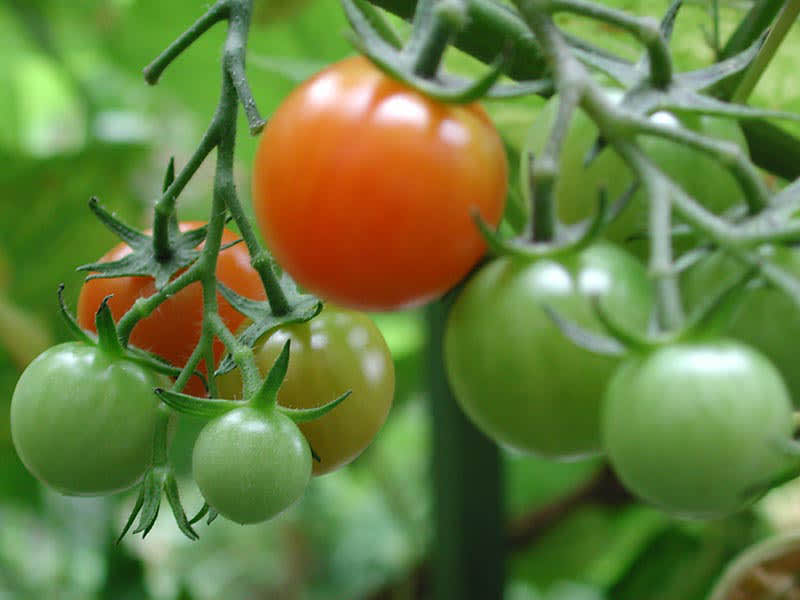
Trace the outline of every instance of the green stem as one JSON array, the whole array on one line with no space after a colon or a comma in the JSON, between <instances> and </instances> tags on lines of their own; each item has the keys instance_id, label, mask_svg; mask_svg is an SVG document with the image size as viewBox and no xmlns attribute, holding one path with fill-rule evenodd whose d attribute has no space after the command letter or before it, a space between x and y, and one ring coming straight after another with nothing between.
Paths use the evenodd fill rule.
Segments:
<instances>
[{"instance_id":1,"label":"green stem","mask_svg":"<svg viewBox=\"0 0 800 600\"><path fill-rule=\"evenodd\" d=\"M477 600L498 599L503 597L505 573L505 526L502 461L498 446L477 430L467 419L453 398L445 374L442 353L442 343L447 307L438 301L430 306L427 313L429 334L428 349L428 376L433 422L433 458L435 539L433 545L434 590L433 597L437 600Z\"/></svg>"},{"instance_id":2,"label":"green stem","mask_svg":"<svg viewBox=\"0 0 800 600\"><path fill-rule=\"evenodd\" d=\"M574 111L581 99L582 89L579 83L569 81L557 76L557 81L560 93L556 118L541 156L533 159L531 171L532 205L532 237L534 242L547 242L554 239L557 221L557 198L555 192L555 186L559 171L559 162L564 140L567 135Z\"/></svg>"},{"instance_id":3,"label":"green stem","mask_svg":"<svg viewBox=\"0 0 800 600\"><path fill-rule=\"evenodd\" d=\"M671 81L673 72L672 63L667 42L661 34L658 22L654 19L649 17L639 17L586 0L537 0L541 5L540 9L550 13L567 12L601 21L621 28L631 33L646 47L650 61L651 82L655 88L666 88Z\"/></svg>"},{"instance_id":4,"label":"green stem","mask_svg":"<svg viewBox=\"0 0 800 600\"><path fill-rule=\"evenodd\" d=\"M149 297L137 299L132 306L117 323L118 336L123 345L127 345L131 333L136 324L142 319L150 315L156 308L170 297L190 284L201 279L201 268L196 262L194 265Z\"/></svg>"},{"instance_id":5,"label":"green stem","mask_svg":"<svg viewBox=\"0 0 800 600\"><path fill-rule=\"evenodd\" d=\"M431 78L435 76L444 53L451 40L463 25L466 19L466 7L463 0L420 0L418 8L421 17L415 16L415 26L420 33L414 36L403 54L410 54L412 70L415 74L425 78Z\"/></svg>"},{"instance_id":6,"label":"green stem","mask_svg":"<svg viewBox=\"0 0 800 600\"><path fill-rule=\"evenodd\" d=\"M789 0L784 7L755 59L748 68L732 97L732 102L745 103L796 20L800 11L800 0Z\"/></svg>"},{"instance_id":7,"label":"green stem","mask_svg":"<svg viewBox=\"0 0 800 600\"><path fill-rule=\"evenodd\" d=\"M164 71L172 62L177 57L215 24L227 18L229 13L229 0L219 0L197 21L171 44L155 59L144 69L145 80L152 85L156 83Z\"/></svg>"},{"instance_id":8,"label":"green stem","mask_svg":"<svg viewBox=\"0 0 800 600\"><path fill-rule=\"evenodd\" d=\"M278 317L289 312L290 306L287 298L275 274L273 266L274 262L270 254L259 242L253 227L242 207L237 194L233 193L226 198L226 205L238 227L251 257L251 264L258 273L262 281L272 313Z\"/></svg>"},{"instance_id":9,"label":"green stem","mask_svg":"<svg viewBox=\"0 0 800 600\"><path fill-rule=\"evenodd\" d=\"M467 4L467 19L463 29L455 37L453 42L456 47L488 64L492 63L497 57L500 49L505 47L510 41L513 45L514 51L504 70L505 74L516 80L528 80L541 78L546 73L546 63L541 55L539 45L524 23L516 14L500 3L492 0L470 0ZM382 8L406 20L411 19L418 4L416 0L371 0L373 4Z\"/></svg>"},{"instance_id":10,"label":"green stem","mask_svg":"<svg viewBox=\"0 0 800 600\"><path fill-rule=\"evenodd\" d=\"M751 214L757 214L767 205L769 193L760 174L756 168L748 159L745 153L736 145L732 143L708 138L686 129L659 124L647 118L634 115L624 115L622 119L625 127L631 127L636 133L660 137L704 152L728 168L733 176L737 179L744 193Z\"/></svg>"},{"instance_id":11,"label":"green stem","mask_svg":"<svg viewBox=\"0 0 800 600\"><path fill-rule=\"evenodd\" d=\"M656 282L656 287L658 302L658 318L663 330L677 330L682 326L685 319L676 275L672 260L671 213L671 204L669 191L661 178L645 175L643 179L650 200L649 211L650 255L649 269ZM636 164L637 172L647 173L647 169L653 169L651 165L644 166L640 159ZM637 150L632 148L630 156L637 159Z\"/></svg>"},{"instance_id":12,"label":"green stem","mask_svg":"<svg viewBox=\"0 0 800 600\"><path fill-rule=\"evenodd\" d=\"M159 403L156 423L154 435L153 452L153 464L156 468L168 465L169 428L172 412L165 404Z\"/></svg>"},{"instance_id":13,"label":"green stem","mask_svg":"<svg viewBox=\"0 0 800 600\"><path fill-rule=\"evenodd\" d=\"M201 139L198 147L184 167L163 193L154 208L154 220L153 241L155 256L168 257L171 253L168 235L168 222L175 212L175 207L177 198L210 153L218 144L222 124L216 114L209 127Z\"/></svg>"}]
</instances>

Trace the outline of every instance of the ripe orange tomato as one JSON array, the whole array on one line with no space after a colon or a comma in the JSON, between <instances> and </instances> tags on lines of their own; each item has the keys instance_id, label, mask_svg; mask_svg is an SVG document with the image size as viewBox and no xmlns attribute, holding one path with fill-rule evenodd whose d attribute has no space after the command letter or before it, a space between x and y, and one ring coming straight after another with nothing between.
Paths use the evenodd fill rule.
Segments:
<instances>
[{"instance_id":1,"label":"ripe orange tomato","mask_svg":"<svg viewBox=\"0 0 800 600\"><path fill-rule=\"evenodd\" d=\"M184 366L200 339L202 321L202 287L199 281L191 284L164 302L149 316L139 321L132 331L129 342L133 345L157 354L177 366ZM149 277L123 277L110 279L103 278L88 280L82 287L78 302L78 321L83 328L95 331L95 314L105 296L113 295L108 304L115 320L121 318L138 298L150 296L155 292L154 280ZM258 273L250 266L250 258L245 245L240 243L221 252L218 258L216 273L218 280L241 295L262 301L266 297ZM218 294L219 314L230 330L235 331L245 318ZM131 252L130 247L123 243L116 246L101 258L103 262L118 260ZM200 377L193 376L184 391L194 395L206 395ZM224 348L221 342L215 339L213 348L215 361L220 359ZM226 229L222 238L222 245L237 240L237 235ZM202 226L203 222L182 222L179 227L184 231ZM201 361L200 370L206 372L205 365Z\"/></svg>"},{"instance_id":2,"label":"ripe orange tomato","mask_svg":"<svg viewBox=\"0 0 800 600\"><path fill-rule=\"evenodd\" d=\"M390 310L423 303L440 295L460 281L485 252L484 243L469 214L476 208L486 221L496 225L502 216L507 186L507 162L501 139L483 109L477 105L451 105L429 98L392 79L362 57L352 57L332 65L294 90L271 117L261 138L254 165L253 205L262 233L275 258L301 286L340 305L365 310Z\"/></svg>"}]
</instances>

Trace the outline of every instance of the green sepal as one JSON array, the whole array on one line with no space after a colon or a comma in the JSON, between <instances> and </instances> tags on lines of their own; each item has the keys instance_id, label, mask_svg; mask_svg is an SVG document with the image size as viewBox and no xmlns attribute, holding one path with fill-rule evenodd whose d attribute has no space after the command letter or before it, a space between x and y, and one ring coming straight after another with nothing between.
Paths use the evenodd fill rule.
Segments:
<instances>
[{"instance_id":1,"label":"green sepal","mask_svg":"<svg viewBox=\"0 0 800 600\"><path fill-rule=\"evenodd\" d=\"M596 240L609 219L608 205L605 194L605 190L601 190L598 199L598 208L594 216L588 219L583 223L574 225L567 228L560 228L554 241L550 242L533 243L527 240L503 238L499 231L491 228L476 210L472 210L472 218L491 251L498 256L510 256L523 259L533 260L543 258L551 258L578 251L588 246Z\"/></svg>"},{"instance_id":2,"label":"green sepal","mask_svg":"<svg viewBox=\"0 0 800 600\"><path fill-rule=\"evenodd\" d=\"M167 475L164 489L167 500L170 506L177 525L181 532L189 539L195 541L199 539L199 535L194 531L187 517L184 509L182 505L176 479L171 472Z\"/></svg>"},{"instance_id":3,"label":"green sepal","mask_svg":"<svg viewBox=\"0 0 800 600\"><path fill-rule=\"evenodd\" d=\"M669 334L660 339L650 337L631 330L623 324L619 322L609 313L604 309L599 296L590 296L590 302L594 315L608 333L615 339L628 349L642 352L646 352L653 349L663 343L671 340L673 336Z\"/></svg>"},{"instance_id":4,"label":"green sepal","mask_svg":"<svg viewBox=\"0 0 800 600\"><path fill-rule=\"evenodd\" d=\"M546 304L541 307L556 326L573 344L590 352L598 355L620 357L628 353L627 347L611 336L601 334L591 331L564 317L552 307Z\"/></svg>"},{"instance_id":5,"label":"green sepal","mask_svg":"<svg viewBox=\"0 0 800 600\"><path fill-rule=\"evenodd\" d=\"M122 356L124 352L123 346L121 345L111 311L108 302L112 296L109 295L104 298L97 311L95 317L95 324L97 332L97 345L105 352L114 356Z\"/></svg>"},{"instance_id":6,"label":"green sepal","mask_svg":"<svg viewBox=\"0 0 800 600\"><path fill-rule=\"evenodd\" d=\"M294 283L288 275L284 273L281 278L281 285L290 308L287 313L280 315L274 315L267 301L257 301L243 297L218 281L218 289L224 298L239 312L249 318L253 322L236 337L243 344L252 348L265 333L281 325L308 321L317 315L322 309L322 302L317 298L311 295L299 293ZM215 377L233 370L236 366L231 355L227 354L223 359L215 372Z\"/></svg>"},{"instance_id":7,"label":"green sepal","mask_svg":"<svg viewBox=\"0 0 800 600\"><path fill-rule=\"evenodd\" d=\"M752 265L731 283L710 297L705 299L689 316L679 335L679 339L686 339L702 334L717 333L726 329L729 321L735 313L736 309L743 299L743 293L747 286L758 274L758 268Z\"/></svg>"},{"instance_id":8,"label":"green sepal","mask_svg":"<svg viewBox=\"0 0 800 600\"><path fill-rule=\"evenodd\" d=\"M673 0L661 20L659 28L662 36L668 41L670 41L672 37L675 22L680 11L683 5L683 0Z\"/></svg>"},{"instance_id":9,"label":"green sepal","mask_svg":"<svg viewBox=\"0 0 800 600\"><path fill-rule=\"evenodd\" d=\"M434 80L423 78L401 66L394 50L381 45L372 45L359 38L351 36L350 40L354 47L365 56L377 67L393 78L427 96L443 102L454 104L468 104L483 98L502 75L507 62L506 55L502 55L494 60L487 72L478 79L467 83L452 83L448 85L444 77ZM552 83L547 84L540 84L542 90L551 89ZM447 79L453 82L462 80L451 76Z\"/></svg>"},{"instance_id":10,"label":"green sepal","mask_svg":"<svg viewBox=\"0 0 800 600\"><path fill-rule=\"evenodd\" d=\"M193 525L198 522L207 515L206 524L209 525L217 518L218 512L205 501L203 505L193 518L189 520L189 524Z\"/></svg>"},{"instance_id":11,"label":"green sepal","mask_svg":"<svg viewBox=\"0 0 800 600\"><path fill-rule=\"evenodd\" d=\"M129 346L124 350L125 358L161 374L177 378L183 370L171 364L159 356L134 346ZM202 372L195 370L193 374L201 379L205 388L208 389L207 380Z\"/></svg>"},{"instance_id":12,"label":"green sepal","mask_svg":"<svg viewBox=\"0 0 800 600\"><path fill-rule=\"evenodd\" d=\"M131 528L138 515L139 519L138 525L132 532L133 536L141 532L143 539L151 531L159 514L162 494L165 493L178 527L185 536L193 541L199 539L198 534L193 530L182 506L175 477L170 468L165 466L149 468L142 481L138 498L125 526L117 541L118 544Z\"/></svg>"},{"instance_id":13,"label":"green sepal","mask_svg":"<svg viewBox=\"0 0 800 600\"><path fill-rule=\"evenodd\" d=\"M249 405L263 409L272 409L277 403L277 394L285 378L288 368L290 353L291 339L287 339L282 348L280 353L274 362L256 394L249 401Z\"/></svg>"},{"instance_id":14,"label":"green sepal","mask_svg":"<svg viewBox=\"0 0 800 600\"><path fill-rule=\"evenodd\" d=\"M285 415L292 419L296 423L302 423L317 419L323 416L332 410L352 394L352 390L349 390L334 400L326 404L319 407L304 409L295 409L284 407L279 405L277 409Z\"/></svg>"},{"instance_id":15,"label":"green sepal","mask_svg":"<svg viewBox=\"0 0 800 600\"><path fill-rule=\"evenodd\" d=\"M69 331L76 340L92 345L96 344L96 338L81 328L77 320L67 307L63 297L64 283L59 284L57 293L60 311L60 313Z\"/></svg>"},{"instance_id":16,"label":"green sepal","mask_svg":"<svg viewBox=\"0 0 800 600\"><path fill-rule=\"evenodd\" d=\"M152 237L134 230L119 221L99 205L95 197L89 201L90 208L107 227L116 234L131 248L132 252L119 260L110 262L96 262L79 266L76 270L93 272L86 279L134 276L148 276L154 278L156 289L161 289L179 271L193 264L202 253L195 248L205 240L207 229L206 225L186 232L180 232L176 220L171 220L168 228L170 251L170 256L160 260L156 258Z\"/></svg>"},{"instance_id":17,"label":"green sepal","mask_svg":"<svg viewBox=\"0 0 800 600\"><path fill-rule=\"evenodd\" d=\"M402 47L402 42L392 27L372 5L364 0L341 0L342 5L345 15L354 31L363 39L365 44L376 44L381 43L398 50Z\"/></svg>"},{"instance_id":18,"label":"green sepal","mask_svg":"<svg viewBox=\"0 0 800 600\"><path fill-rule=\"evenodd\" d=\"M145 486L141 484L136 502L122 531L116 540L116 544L119 544L132 526L144 503L145 491Z\"/></svg>"},{"instance_id":19,"label":"green sepal","mask_svg":"<svg viewBox=\"0 0 800 600\"><path fill-rule=\"evenodd\" d=\"M172 409L180 413L205 418L214 418L222 415L236 408L244 405L240 402L226 399L202 398L189 395L160 388L155 388L155 393L164 403Z\"/></svg>"}]
</instances>

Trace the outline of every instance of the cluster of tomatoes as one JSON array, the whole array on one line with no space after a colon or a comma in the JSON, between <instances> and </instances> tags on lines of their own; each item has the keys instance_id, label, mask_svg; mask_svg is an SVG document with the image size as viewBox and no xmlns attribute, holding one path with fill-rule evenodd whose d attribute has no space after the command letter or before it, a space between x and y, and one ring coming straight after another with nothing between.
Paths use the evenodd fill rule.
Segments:
<instances>
[{"instance_id":1,"label":"cluster of tomatoes","mask_svg":"<svg viewBox=\"0 0 800 600\"><path fill-rule=\"evenodd\" d=\"M472 219L475 213L494 226L502 219L509 173L502 141L484 111L477 105L448 105L431 99L384 75L361 56L332 65L296 89L272 116L261 139L253 175L254 210L263 236L277 261L299 285L331 303L309 322L281 326L266 333L253 350L264 374L291 339L288 373L278 393L278 404L292 409L320 406L349 390L353 394L324 417L297 426L283 413L259 410L242 397L242 379L237 369L217 378L220 397L242 400L242 406L210 421L194 447L194 477L211 508L240 523L255 522L277 514L301 495L310 478L348 464L368 445L387 417L395 384L391 358L379 331L360 310L393 310L425 303L444 294L467 276L485 253L485 244ZM790 466L784 447L793 435L792 403L781 373L789 370L776 340L735 331L777 361L779 366L740 342L700 336L615 358L594 355L574 345L558 330L548 313L550 309L588 330L603 331L590 299L596 299L611 318L645 334L654 309L653 288L641 260L618 243L645 227L646 199L637 195L601 241L539 260L502 256L478 268L455 299L445 334L445 362L455 397L476 425L504 446L566 461L604 452L626 485L645 499L679 515L718 516L739 509L761 493L770 480ZM12 434L21 459L39 479L67 494L106 494L134 485L151 464L153 431L158 407L155 377L140 366L84 343L53 347L34 361L22 375L12 402ZM585 170L582 161L597 136L589 119L578 113L566 140L556 192L561 217L572 222L590 211L601 184L614 192L631 179L624 163L607 149ZM201 337L202 291L196 282L169 299L133 329L130 344L157 354L176 365L184 365ZM714 161L666 142L642 140L652 158L701 202L718 212L742 200L734 180ZM156 290L150 277L88 280L80 294L78 319L83 328L93 329L96 310L106 296L115 319ZM242 296L263 300L265 295L244 248L236 244L219 253L217 279ZM699 302L720 277L714 270L735 273L736 267L715 256L690 272L685 285L689 302ZM743 143L737 125L703 117L683 124L695 130ZM533 127L529 147L535 152L542 148L556 112L551 102ZM219 296L219 315L231 331L241 327L244 317ZM130 250L124 244L108 253L106 260L118 259ZM198 377L186 389L197 396L204 392ZM763 289L748 296L746 302L763 302ZM219 360L224 348L216 342L213 359ZM223 243L236 238L226 230Z\"/></svg>"}]
</instances>

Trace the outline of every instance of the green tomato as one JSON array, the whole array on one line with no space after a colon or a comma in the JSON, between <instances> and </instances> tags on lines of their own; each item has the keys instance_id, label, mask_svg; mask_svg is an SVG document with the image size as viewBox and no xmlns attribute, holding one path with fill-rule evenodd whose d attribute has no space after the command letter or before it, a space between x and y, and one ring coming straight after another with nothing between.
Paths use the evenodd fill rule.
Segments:
<instances>
[{"instance_id":1,"label":"green tomato","mask_svg":"<svg viewBox=\"0 0 800 600\"><path fill-rule=\"evenodd\" d=\"M308 444L297 427L291 419L274 409L265 413L248 406L235 409L208 423L201 431L195 443L192 460L194 478L206 502L224 517L241 524L257 523L272 518L290 506L302 496L311 476L311 454Z\"/></svg>"},{"instance_id":2,"label":"green tomato","mask_svg":"<svg viewBox=\"0 0 800 600\"><path fill-rule=\"evenodd\" d=\"M800 400L800 371L798 367L797 342L800 338L800 311L789 297L780 290L768 285L758 286L748 286L743 292L739 300L722 311L717 322L721 324L724 335L742 341L763 353L777 368L783 377L796 405ZM732 284L743 275L747 267L734 258L720 252L710 256L688 270L682 277L682 288L687 306L691 309L700 305L710 293L715 293ZM779 247L763 247L762 254L795 276L800 278L800 251L795 248Z\"/></svg>"},{"instance_id":3,"label":"green tomato","mask_svg":"<svg viewBox=\"0 0 800 600\"><path fill-rule=\"evenodd\" d=\"M617 371L607 389L602 412L603 443L612 466L624 484L640 497L675 515L702 518L721 517L741 509L758 497L770 480L791 464L780 444L788 444L793 434L793 412L786 386L776 368L759 353L735 341L714 340L683 343L661 347L646 355L630 358Z\"/></svg>"},{"instance_id":4,"label":"green tomato","mask_svg":"<svg viewBox=\"0 0 800 600\"><path fill-rule=\"evenodd\" d=\"M292 341L287 375L278 393L278 403L289 408L313 408L327 404L349 390L351 395L323 417L300 424L300 429L321 461L314 461L313 475L321 475L342 467L356 458L370 443L385 422L392 403L394 391L394 368L390 352L379 330L366 314L326 305L324 310L311 321L281 326L262 337L254 349L256 361L262 374L267 374L288 339ZM242 398L242 383L239 371L235 370L218 378L217 383L222 396L228 398Z\"/></svg>"},{"instance_id":5,"label":"green tomato","mask_svg":"<svg viewBox=\"0 0 800 600\"><path fill-rule=\"evenodd\" d=\"M611 357L595 355L575 345L563 335L542 307L547 304L564 317L596 332L602 332L587 295L597 295L603 308L616 319L642 332L646 329L652 304L652 291L644 269L637 260L611 244L601 243L558 260L519 261L507 257L490 262L470 280L454 304L447 323L444 341L445 364L454 395L469 418L485 433L502 444L518 450L556 459L576 459L600 452L599 407L606 384L619 360Z\"/></svg>"},{"instance_id":6,"label":"green tomato","mask_svg":"<svg viewBox=\"0 0 800 600\"><path fill-rule=\"evenodd\" d=\"M13 443L22 462L41 481L61 492L70 495L104 495L129 488L137 482L151 463L158 400L153 391L158 383L149 371L130 361L110 356L95 346L74 342L52 347L40 355L25 369L16 386L11 403L11 428Z\"/></svg>"},{"instance_id":7,"label":"green tomato","mask_svg":"<svg viewBox=\"0 0 800 600\"><path fill-rule=\"evenodd\" d=\"M575 114L565 139L559 164L560 172L555 192L558 205L558 215L565 223L573 223L591 216L597 206L598 190L602 187L607 190L609 199L613 201L625 191L633 180L632 173L623 159L611 148L607 147L584 169L584 161L597 138L598 131L592 120L579 109ZM711 211L718 214L731 207L744 202L744 196L737 182L727 169L704 153L658 138L640 136L639 142L646 153L657 165L689 194ZM630 242L630 236L647 232L648 205L644 190L640 189L617 219L606 229L606 237L619 243L625 243L630 250L640 256L647 256L647 241ZM682 125L696 133L735 143L746 152L747 146L742 131L734 120L706 116L688 115L677 116L663 111L653 115L650 119L666 125ZM553 98L545 105L530 129L526 147L537 156L543 151L557 114L558 98ZM522 182L528 181L528 162L523 152L522 161ZM688 241L676 242L678 251L688 246ZM614 100L622 97L611 89L608 94Z\"/></svg>"}]
</instances>

